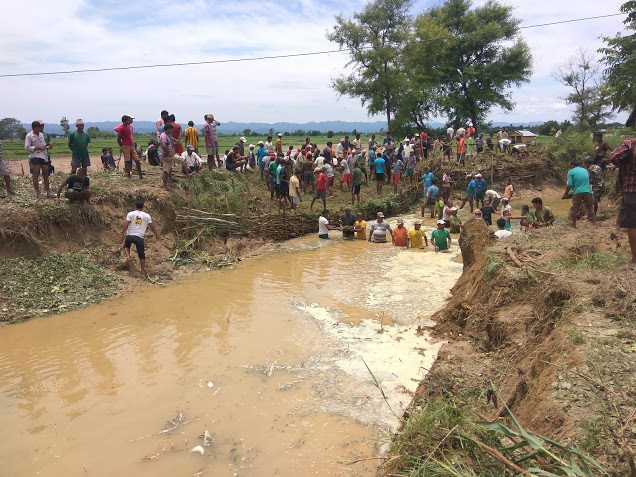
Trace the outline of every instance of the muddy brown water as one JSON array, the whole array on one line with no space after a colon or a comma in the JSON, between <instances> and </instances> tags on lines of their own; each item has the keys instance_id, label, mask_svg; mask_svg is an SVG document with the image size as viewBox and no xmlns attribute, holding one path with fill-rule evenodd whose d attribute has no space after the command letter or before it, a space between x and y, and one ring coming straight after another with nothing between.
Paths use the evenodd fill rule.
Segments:
<instances>
[{"instance_id":1,"label":"muddy brown water","mask_svg":"<svg viewBox=\"0 0 636 477\"><path fill-rule=\"evenodd\" d=\"M384 450L411 395L433 361L441 344L415 332L418 325L429 325L429 315L442 305L462 268L452 254L396 249L390 245L340 240L334 232L334 240L322 241L313 236L296 239L274 248L270 254L242 262L235 269L198 274L190 280L169 286L131 289L120 299L74 312L0 328L0 420L5 438L0 449L0 475L93 476L131 475L142 476L373 475L377 460L365 460L348 466L347 461L376 456ZM367 365L388 395L388 404L373 384ZM200 436L207 430L215 441L207 447ZM165 424L182 413L177 428ZM197 445L203 446L203 455L189 451Z\"/></svg>"}]
</instances>

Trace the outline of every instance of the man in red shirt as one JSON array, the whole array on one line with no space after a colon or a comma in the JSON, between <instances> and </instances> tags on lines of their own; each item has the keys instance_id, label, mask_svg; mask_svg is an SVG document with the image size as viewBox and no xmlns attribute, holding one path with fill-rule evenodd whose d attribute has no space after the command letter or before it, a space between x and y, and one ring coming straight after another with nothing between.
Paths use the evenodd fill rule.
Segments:
<instances>
[{"instance_id":1,"label":"man in red shirt","mask_svg":"<svg viewBox=\"0 0 636 477\"><path fill-rule=\"evenodd\" d=\"M467 149L467 143L465 138L463 134L457 137L457 160L458 164L464 165Z\"/></svg>"},{"instance_id":2,"label":"man in red shirt","mask_svg":"<svg viewBox=\"0 0 636 477\"><path fill-rule=\"evenodd\" d=\"M131 177L132 163L134 160L139 179L142 179L141 165L137 154L134 147L133 130L132 124L134 117L127 115L122 115L122 123L113 129L118 135L117 141L121 148L121 152L124 157L124 168L125 172L129 178Z\"/></svg>"},{"instance_id":3,"label":"man in red shirt","mask_svg":"<svg viewBox=\"0 0 636 477\"><path fill-rule=\"evenodd\" d=\"M628 238L632 254L632 265L636 264L636 137L625 141L609 155L608 160L618 167L618 173L616 183L616 191L621 194L621 202L617 224L620 228L626 228L628 233Z\"/></svg>"},{"instance_id":4,"label":"man in red shirt","mask_svg":"<svg viewBox=\"0 0 636 477\"><path fill-rule=\"evenodd\" d=\"M314 169L314 174L316 178L316 188L315 193L310 206L310 210L312 210L316 199L321 199L323 203L323 208L326 209L326 202L327 180L327 176L319 166Z\"/></svg>"},{"instance_id":5,"label":"man in red shirt","mask_svg":"<svg viewBox=\"0 0 636 477\"><path fill-rule=\"evenodd\" d=\"M171 123L173 127L172 129L172 133L174 141L173 143L174 153L180 155L184 153L184 148L181 142L182 130L182 126L176 122L175 114L171 114L169 118Z\"/></svg>"}]
</instances>

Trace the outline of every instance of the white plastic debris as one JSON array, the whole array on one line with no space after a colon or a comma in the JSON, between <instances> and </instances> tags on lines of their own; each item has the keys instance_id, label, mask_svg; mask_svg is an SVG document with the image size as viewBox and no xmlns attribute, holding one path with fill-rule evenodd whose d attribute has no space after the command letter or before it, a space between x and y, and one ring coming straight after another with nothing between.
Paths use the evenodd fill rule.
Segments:
<instances>
[{"instance_id":1,"label":"white plastic debris","mask_svg":"<svg viewBox=\"0 0 636 477\"><path fill-rule=\"evenodd\" d=\"M198 446L193 447L190 452L197 452L202 455L204 455L205 451L203 447L200 445L196 445Z\"/></svg>"}]
</instances>

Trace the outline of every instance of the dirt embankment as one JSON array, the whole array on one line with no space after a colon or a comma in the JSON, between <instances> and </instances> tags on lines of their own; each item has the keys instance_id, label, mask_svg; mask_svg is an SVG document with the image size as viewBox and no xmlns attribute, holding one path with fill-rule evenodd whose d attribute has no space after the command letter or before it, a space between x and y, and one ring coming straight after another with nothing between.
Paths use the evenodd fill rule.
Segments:
<instances>
[{"instance_id":1,"label":"dirt embankment","mask_svg":"<svg viewBox=\"0 0 636 477\"><path fill-rule=\"evenodd\" d=\"M525 428L576 447L592 455L614 476L636 475L633 450L636 444L636 335L634 331L636 312L636 271L627 264L627 238L606 221L595 229L584 223L577 231L562 225L528 234L518 234L512 242L497 243L482 223L470 222L460 242L465 266L464 273L453 289L450 301L434 318L437 323L433 333L447 341L430 373L421 385L402 433L395 438L392 455L383 471L387 476L419 469L423 460L440 462L453 461L456 428L450 429L443 443L426 441L418 447L412 430L436 410L440 399L447 404L470 403L467 419L510 422L506 405ZM479 447L463 462L479 476L486 468L502 470L500 475L517 475L510 466ZM552 469L547 458L543 460L528 460L544 470ZM507 447L515 443L491 436L495 446ZM513 462L515 453L502 451ZM435 435L434 423L428 433ZM590 474L571 475L602 475L593 470Z\"/></svg>"}]
</instances>

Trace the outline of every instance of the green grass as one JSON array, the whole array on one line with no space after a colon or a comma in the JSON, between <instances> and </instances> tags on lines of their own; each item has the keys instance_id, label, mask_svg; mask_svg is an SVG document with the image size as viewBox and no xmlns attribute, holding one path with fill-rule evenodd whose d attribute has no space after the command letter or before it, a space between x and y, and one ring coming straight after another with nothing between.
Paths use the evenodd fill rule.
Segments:
<instances>
[{"instance_id":1,"label":"green grass","mask_svg":"<svg viewBox=\"0 0 636 477\"><path fill-rule=\"evenodd\" d=\"M557 269L580 270L606 270L610 268L618 266L625 262L625 257L617 253L613 252L594 251L587 253L558 260L552 263L551 267Z\"/></svg>"},{"instance_id":2,"label":"green grass","mask_svg":"<svg viewBox=\"0 0 636 477\"><path fill-rule=\"evenodd\" d=\"M492 277L496 271L503 267L505 264L504 260L499 256L489 255L485 269L485 273L487 277Z\"/></svg>"}]
</instances>

